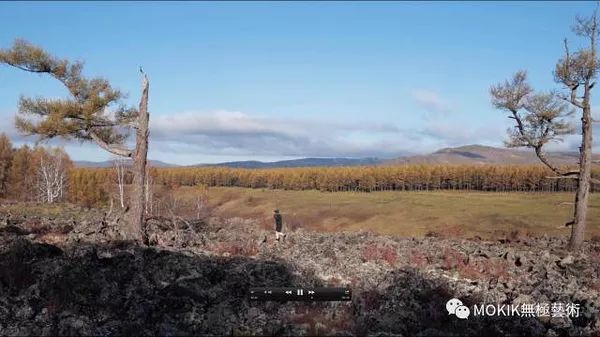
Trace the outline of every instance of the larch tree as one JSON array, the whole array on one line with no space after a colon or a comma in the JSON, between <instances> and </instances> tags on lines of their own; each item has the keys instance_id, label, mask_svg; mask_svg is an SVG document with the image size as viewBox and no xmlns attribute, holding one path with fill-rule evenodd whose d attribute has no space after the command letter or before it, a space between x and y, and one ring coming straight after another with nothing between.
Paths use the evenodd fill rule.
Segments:
<instances>
[{"instance_id":1,"label":"larch tree","mask_svg":"<svg viewBox=\"0 0 600 337\"><path fill-rule=\"evenodd\" d=\"M13 151L12 144L9 138L4 133L0 133L0 197L6 197L8 190L9 176L9 172L12 161L13 155Z\"/></svg>"},{"instance_id":2,"label":"larch tree","mask_svg":"<svg viewBox=\"0 0 600 337\"><path fill-rule=\"evenodd\" d=\"M592 179L592 134L591 91L594 86L599 64L597 53L596 40L598 36L598 19L597 10L589 17L578 17L573 28L575 34L586 39L589 44L573 54L569 50L567 40L564 40L565 54L557 63L554 73L556 82L566 87L568 93L535 93L527 81L526 71L518 71L511 80L492 87L490 91L493 105L498 109L509 112L509 117L515 121L515 127L508 130L509 139L505 144L510 147L527 147L533 149L540 161L556 174L555 179L576 179L577 185L574 206L574 218L565 225L571 226L570 249L575 250L579 249L584 241L591 184L600 183L597 179ZM566 170L552 163L545 155L544 146L552 142L561 141L563 136L574 133L575 129L569 124L569 118L579 111L581 115L581 140L579 160L577 170Z\"/></svg>"},{"instance_id":3,"label":"larch tree","mask_svg":"<svg viewBox=\"0 0 600 337\"><path fill-rule=\"evenodd\" d=\"M34 158L32 149L25 145L15 149L9 171L8 179L9 183L8 196L15 199L28 201L30 200L34 200L34 188L35 172L36 168L33 162Z\"/></svg>"},{"instance_id":4,"label":"larch tree","mask_svg":"<svg viewBox=\"0 0 600 337\"><path fill-rule=\"evenodd\" d=\"M19 110L16 119L16 128L26 135L37 135L40 142L57 137L93 142L105 150L115 155L132 158L134 175L133 182L132 206L127 215L127 225L124 229L126 238L147 243L144 224L145 180L148 145L148 130L149 114L147 109L149 85L147 77L143 72L142 94L138 109L126 107L122 102L124 94L112 87L108 81L102 78L87 78L82 75L83 63L61 59L51 55L41 48L22 40L16 40L10 49L0 49L0 63L29 72L49 75L63 84L69 92L70 97L62 99L32 98L22 96L19 101ZM136 144L134 149L128 149L124 144L132 127L136 132Z\"/></svg>"}]
</instances>

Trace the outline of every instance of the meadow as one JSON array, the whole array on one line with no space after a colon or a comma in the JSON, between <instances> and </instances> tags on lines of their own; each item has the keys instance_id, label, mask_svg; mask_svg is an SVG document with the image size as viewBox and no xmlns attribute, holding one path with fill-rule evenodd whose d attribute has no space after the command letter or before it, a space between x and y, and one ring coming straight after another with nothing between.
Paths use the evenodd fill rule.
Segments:
<instances>
[{"instance_id":1,"label":"meadow","mask_svg":"<svg viewBox=\"0 0 600 337\"><path fill-rule=\"evenodd\" d=\"M571 230L564 226L573 214L572 193L561 192L553 193L456 191L388 191L368 193L360 192L322 192L314 190L298 191L225 187L211 187L208 192L208 201L214 216L255 218L265 228L272 226L272 213L274 209L281 209L287 229L305 228L322 231L345 231L368 230L378 233L405 236L423 236L434 233L438 235L489 238L513 232L535 235L567 236ZM600 194L592 194L589 212L588 238L600 235ZM177 195L184 197L192 188L183 186L178 189Z\"/></svg>"}]
</instances>

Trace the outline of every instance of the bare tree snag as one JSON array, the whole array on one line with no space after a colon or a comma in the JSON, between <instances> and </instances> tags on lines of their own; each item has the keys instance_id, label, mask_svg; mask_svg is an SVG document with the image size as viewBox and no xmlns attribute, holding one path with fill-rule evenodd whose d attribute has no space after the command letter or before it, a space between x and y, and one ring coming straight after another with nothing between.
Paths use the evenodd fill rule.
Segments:
<instances>
[{"instance_id":1,"label":"bare tree snag","mask_svg":"<svg viewBox=\"0 0 600 337\"><path fill-rule=\"evenodd\" d=\"M113 159L113 166L115 170L120 204L122 209L125 209L124 192L126 165L127 165L125 159L121 157L116 157L118 158ZM111 200L112 203L112 197Z\"/></svg>"},{"instance_id":2,"label":"bare tree snag","mask_svg":"<svg viewBox=\"0 0 600 337\"><path fill-rule=\"evenodd\" d=\"M145 206L146 194L146 173L149 131L149 117L148 106L149 82L146 75L142 73L143 77L142 90L142 96L139 105L139 110L136 134L136 146L133 158L133 168L134 172L133 183L132 203L128 221L130 227L129 230L131 234L142 239L145 244L148 244L148 238L146 234L144 216L146 208Z\"/></svg>"}]
</instances>

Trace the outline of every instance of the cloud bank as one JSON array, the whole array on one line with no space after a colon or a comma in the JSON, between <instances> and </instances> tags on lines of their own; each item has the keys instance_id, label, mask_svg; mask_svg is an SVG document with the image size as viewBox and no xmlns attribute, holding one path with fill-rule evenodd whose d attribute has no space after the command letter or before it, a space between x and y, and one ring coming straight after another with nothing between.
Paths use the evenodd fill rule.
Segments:
<instances>
[{"instance_id":1,"label":"cloud bank","mask_svg":"<svg viewBox=\"0 0 600 337\"><path fill-rule=\"evenodd\" d=\"M434 123L422 128L403 128L392 123L380 123L364 121L344 121L327 119L279 118L249 115L241 112L219 111L210 113L192 112L154 117L151 121L151 135L155 150L185 153L197 153L247 156L260 155L264 156L313 157L396 157L404 154L430 152L444 146L462 145L466 143L490 143L495 134L497 146L501 142L499 130L472 128L467 128L452 124Z\"/></svg>"},{"instance_id":2,"label":"cloud bank","mask_svg":"<svg viewBox=\"0 0 600 337\"><path fill-rule=\"evenodd\" d=\"M162 115L152 115L150 121L151 137L150 158L183 164L271 158L273 160L304 157L369 157L392 158L404 155L428 153L442 148L473 144L500 146L506 137L506 128L510 123L494 125L469 123L459 120L440 96L431 92L415 96L415 102L422 104L420 112L425 116L412 127L400 124L403 120L401 116L394 122L383 123L371 120L334 119L330 116L308 118L300 116L291 117L250 114L237 111L192 111ZM92 144L73 142L63 142L55 140L50 145L63 145L75 160L105 160L111 156ZM23 137L14 129L14 121L10 114L2 114L5 118L0 119L0 131L6 132L17 145L34 142L36 137ZM570 135L561 143L549 144L548 151L576 151L580 141L580 135ZM594 134L600 134L600 124L594 124ZM600 150L596 145L596 154Z\"/></svg>"}]
</instances>

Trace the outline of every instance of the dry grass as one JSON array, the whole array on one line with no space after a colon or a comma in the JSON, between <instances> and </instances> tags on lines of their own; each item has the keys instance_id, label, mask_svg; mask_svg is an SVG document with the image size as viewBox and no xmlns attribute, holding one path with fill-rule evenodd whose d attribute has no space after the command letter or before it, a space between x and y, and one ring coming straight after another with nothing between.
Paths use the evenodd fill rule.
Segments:
<instances>
[{"instance_id":1,"label":"dry grass","mask_svg":"<svg viewBox=\"0 0 600 337\"><path fill-rule=\"evenodd\" d=\"M391 234L409 237L419 236L458 237L475 237L488 238L501 236L516 239L545 234L556 236L568 236L570 229L563 226L573 214L572 193L535 193L513 192L507 193L456 191L400 192L321 192L312 190L299 191L214 187L208 190L208 208L202 211L223 218L239 217L256 219L265 228L273 228L273 210L277 208L282 211L286 230L301 228L322 231L347 231L366 230L384 234ZM52 217L65 215L64 205L17 204L1 203L0 212L25 215L34 214ZM198 212L194 207L198 194L198 189L193 187L179 187L171 193L178 199L176 213L188 217L196 217ZM587 235L589 239L600 240L600 193L591 194ZM81 211L77 206L70 210L77 213Z\"/></svg>"},{"instance_id":2,"label":"dry grass","mask_svg":"<svg viewBox=\"0 0 600 337\"><path fill-rule=\"evenodd\" d=\"M369 230L379 233L406 236L423 236L434 233L444 236L479 236L484 238L513 233L526 233L530 235L568 235L569 229L563 226L573 214L572 205L562 203L572 201L573 195L569 193L507 193L452 191L408 192L377 192L373 193L301 191L233 188L210 188L209 201L214 216L255 218L266 228L273 227L272 212L277 208L282 211L287 228L292 229L300 227L324 231L357 230ZM600 236L600 194L592 194L590 207L588 237ZM182 187L178 193L185 193L186 188Z\"/></svg>"}]
</instances>

